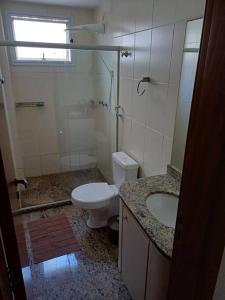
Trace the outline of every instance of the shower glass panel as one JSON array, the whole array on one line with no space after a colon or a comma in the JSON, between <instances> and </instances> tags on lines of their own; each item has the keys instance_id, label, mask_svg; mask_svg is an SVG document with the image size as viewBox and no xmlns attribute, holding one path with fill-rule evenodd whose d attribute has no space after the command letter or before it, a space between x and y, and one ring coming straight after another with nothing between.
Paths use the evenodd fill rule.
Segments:
<instances>
[{"instance_id":1,"label":"shower glass panel","mask_svg":"<svg viewBox=\"0 0 225 300\"><path fill-rule=\"evenodd\" d=\"M56 82L55 99L57 131L59 144L60 164L61 172L87 169L99 167L104 174L107 166L111 165L111 154L115 149L116 138L115 134L116 124L115 108L116 103L115 82L115 76L117 64L116 59L117 57L115 53L108 53L93 51L71 50L72 64L65 65L61 73L55 74ZM110 137L114 144L111 145ZM109 126L112 126L110 133ZM107 157L108 162L104 162ZM108 178L108 173L104 175ZM111 118L114 119L110 124Z\"/></svg>"},{"instance_id":2,"label":"shower glass panel","mask_svg":"<svg viewBox=\"0 0 225 300\"><path fill-rule=\"evenodd\" d=\"M59 201L68 201L73 188L80 184L84 184L90 182L106 180L111 183L111 158L112 152L116 151L116 128L117 120L115 110L117 103L117 52L110 52L70 49L71 62L30 62L16 64L9 60L9 65L11 72L11 83L15 101L15 111L20 145L25 177L28 178L28 190L22 193L21 209L32 206L53 204ZM8 47L9 58L13 47Z\"/></svg>"}]
</instances>

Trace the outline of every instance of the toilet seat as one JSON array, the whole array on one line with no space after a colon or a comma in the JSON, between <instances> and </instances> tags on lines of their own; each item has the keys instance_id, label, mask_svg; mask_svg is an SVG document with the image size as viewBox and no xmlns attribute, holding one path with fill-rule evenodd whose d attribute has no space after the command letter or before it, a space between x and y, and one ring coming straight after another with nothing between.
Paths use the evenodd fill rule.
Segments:
<instances>
[{"instance_id":1,"label":"toilet seat","mask_svg":"<svg viewBox=\"0 0 225 300\"><path fill-rule=\"evenodd\" d=\"M105 207L109 205L110 203L111 198L113 198L117 194L115 186L111 186L104 182L100 182L102 183L93 183L82 185L76 188L72 191L72 202L77 205L84 209L96 209Z\"/></svg>"}]
</instances>

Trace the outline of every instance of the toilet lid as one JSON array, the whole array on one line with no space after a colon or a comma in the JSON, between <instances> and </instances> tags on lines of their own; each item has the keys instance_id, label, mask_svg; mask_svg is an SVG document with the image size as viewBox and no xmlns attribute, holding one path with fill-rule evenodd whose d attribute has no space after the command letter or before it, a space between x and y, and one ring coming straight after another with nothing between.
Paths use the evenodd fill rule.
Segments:
<instances>
[{"instance_id":1,"label":"toilet lid","mask_svg":"<svg viewBox=\"0 0 225 300\"><path fill-rule=\"evenodd\" d=\"M72 191L72 201L76 204L80 205L83 208L92 209L96 208L103 207L109 204L109 200L115 195L115 191L106 183L92 183L88 184L82 185L76 188Z\"/></svg>"}]
</instances>

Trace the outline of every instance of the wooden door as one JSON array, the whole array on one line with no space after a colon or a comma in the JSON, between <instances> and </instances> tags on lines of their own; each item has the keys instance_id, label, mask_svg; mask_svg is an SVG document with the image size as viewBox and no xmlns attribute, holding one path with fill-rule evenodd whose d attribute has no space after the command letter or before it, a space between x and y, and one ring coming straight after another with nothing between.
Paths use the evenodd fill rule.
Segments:
<instances>
[{"instance_id":1,"label":"wooden door","mask_svg":"<svg viewBox=\"0 0 225 300\"><path fill-rule=\"evenodd\" d=\"M1 277L3 283L6 283L6 296L4 300L11 299L7 297L7 292L9 285L7 281L6 270L5 265L7 264L8 269L8 273L10 277L11 292L16 300L26 300L26 295L22 273L21 268L19 255L18 248L14 226L9 197L5 175L2 157L0 149L0 221L1 243L1 251L2 253L4 248L5 258L0 252L3 267L0 272L1 273L0 277Z\"/></svg>"},{"instance_id":2,"label":"wooden door","mask_svg":"<svg viewBox=\"0 0 225 300\"><path fill-rule=\"evenodd\" d=\"M225 0L207 0L202 39L191 111L185 156L178 213L173 252L171 273L168 298L170 300L180 299L185 300L212 300L225 243L225 236L224 232L225 226L225 40L224 36L225 30Z\"/></svg>"},{"instance_id":3,"label":"wooden door","mask_svg":"<svg viewBox=\"0 0 225 300\"><path fill-rule=\"evenodd\" d=\"M145 300L145 289L147 268L148 258L148 253L149 239L140 227L132 215L124 205L123 210L122 217L123 215L122 228L122 263L122 277L131 295L133 300Z\"/></svg>"}]
</instances>

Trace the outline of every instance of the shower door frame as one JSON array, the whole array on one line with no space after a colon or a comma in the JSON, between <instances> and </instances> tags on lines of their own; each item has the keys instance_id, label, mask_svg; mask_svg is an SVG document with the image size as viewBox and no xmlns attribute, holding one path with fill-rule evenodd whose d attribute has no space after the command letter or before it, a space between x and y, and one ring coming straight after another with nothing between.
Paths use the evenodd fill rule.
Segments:
<instances>
[{"instance_id":1,"label":"shower door frame","mask_svg":"<svg viewBox=\"0 0 225 300\"><path fill-rule=\"evenodd\" d=\"M128 53L127 50L119 46L89 45L81 45L53 43L26 42L20 41L0 40L0 47L28 47L43 48L66 49L72 50L95 51L102 51L113 52L117 54L117 76L116 85L117 89L115 110L116 114L116 152L120 151L119 150L119 130L120 108L120 78L121 52L124 51ZM50 208L68 204L70 203L70 200L63 200L55 202L38 205L31 206L23 209L20 202L20 208L16 210L13 210L13 214L15 215L45 208Z\"/></svg>"}]
</instances>

